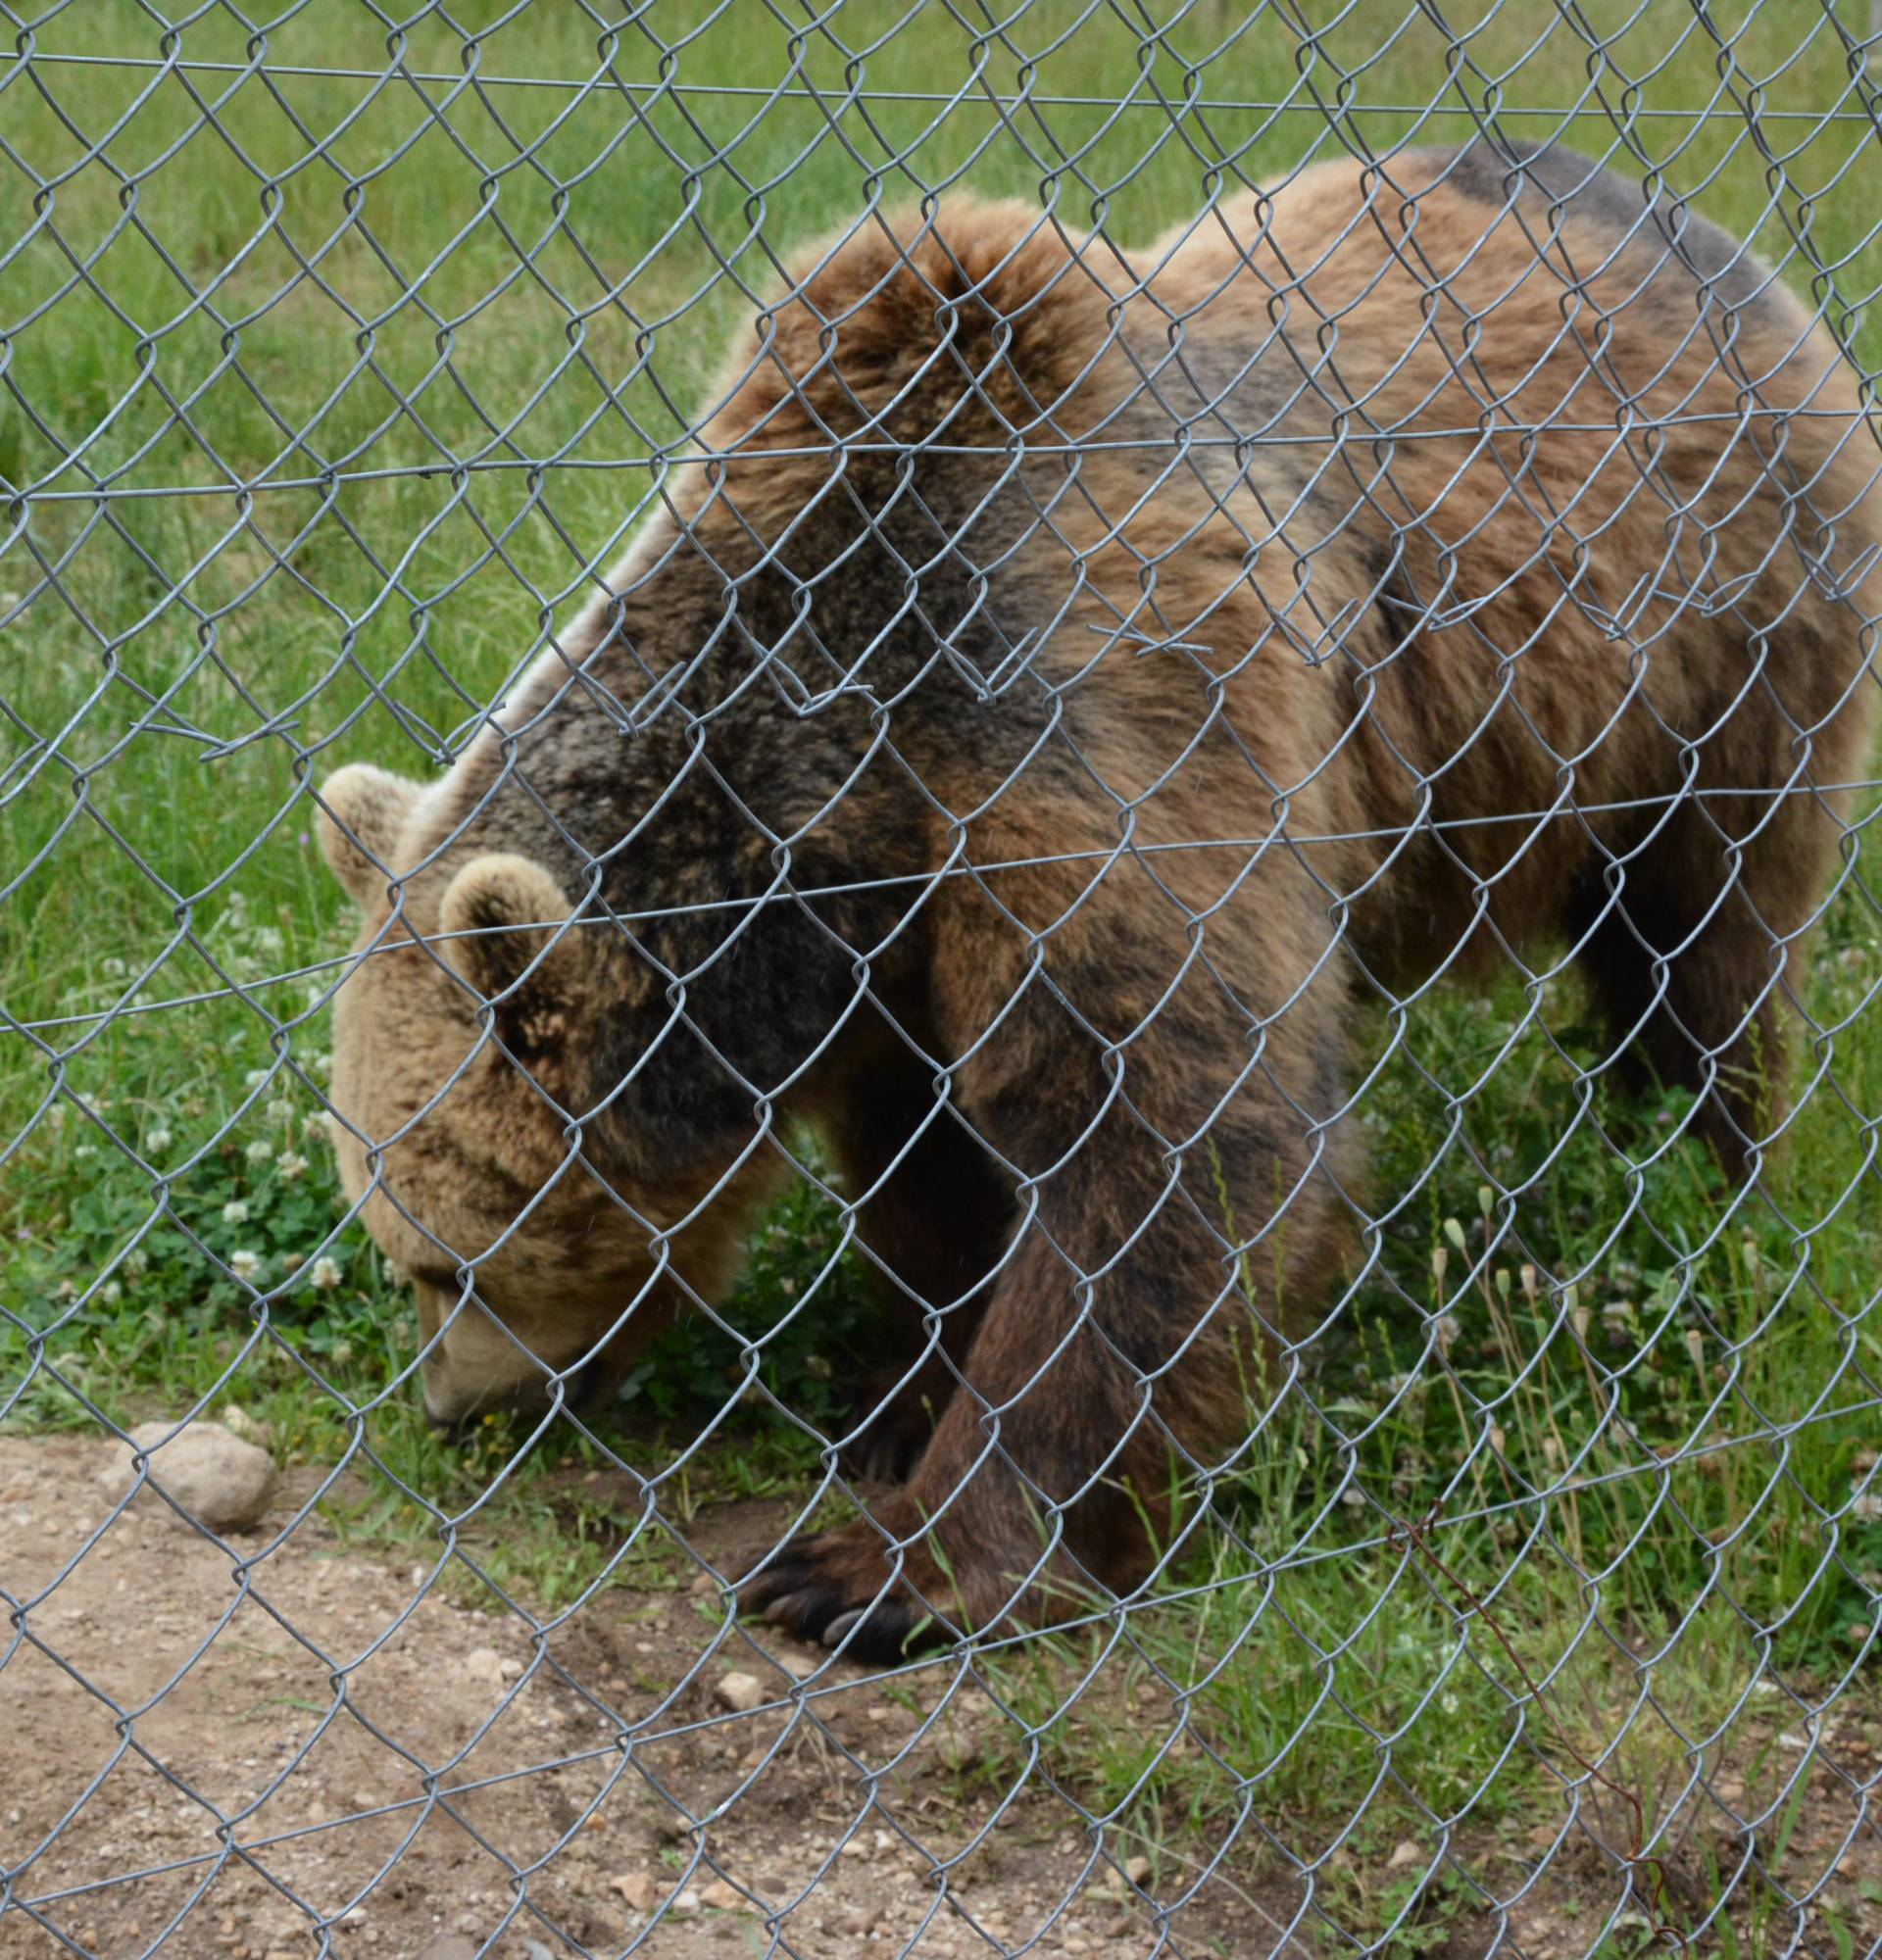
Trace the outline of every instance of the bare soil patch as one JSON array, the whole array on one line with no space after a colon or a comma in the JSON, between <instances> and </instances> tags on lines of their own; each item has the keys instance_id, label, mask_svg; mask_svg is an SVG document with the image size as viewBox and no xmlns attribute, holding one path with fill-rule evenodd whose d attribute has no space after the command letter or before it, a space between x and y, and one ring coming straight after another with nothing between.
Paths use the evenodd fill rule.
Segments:
<instances>
[{"instance_id":1,"label":"bare soil patch","mask_svg":"<svg viewBox=\"0 0 1882 1960\"><path fill-rule=\"evenodd\" d=\"M1398 1914L1378 1909L1395 1886L1409 1897L1381 1950L1471 1960L1494 1949L1548 1959L1655 1945L1654 1869L1618 1870L1585 1830L1538 1818L1531 1830L1392 1845L1354 1839L1328 1851L1312 1892L1263 1831L1289 1820L1250 1817L1227 1851L1173 1831L1154 1846L1094 1831L1049 1743L1013 1752L1013 1724L966 1663L941 1659L885 1678L727 1619L716 1589L679 1568L608 1582L559 1618L458 1604L425 1566L400 1570L345 1547L291 1474L259 1528L218 1544L144 1504L117 1515L105 1481L115 1445L58 1436L0 1444L0 1862L13 1874L0 1931L5 1960L162 1951L213 1960L309 1960L323 1952L437 1960L539 1960L564 1953L895 1955L1328 1954L1371 1945ZM1755 1950L1865 1950L1882 1938L1882 1849L1869 1816L1882 1732L1873 1695L1848 1690L1808 1736L1789 1703L1753 1709L1682 1799L1688 1821L1659 1911L1664 1924L1697 1927L1722 1889L1732 1901L1694 1947L1715 1951L1721 1923ZM788 1505L750 1501L704 1509L686 1528L692 1548L725 1572L788 1528ZM1616 1842L1626 1823L1610 1797L1587 1807L1592 1831Z\"/></svg>"},{"instance_id":2,"label":"bare soil patch","mask_svg":"<svg viewBox=\"0 0 1882 1960\"><path fill-rule=\"evenodd\" d=\"M610 1586L540 1633L520 1613L467 1611L425 1580L343 1548L319 1511L299 1515L291 1479L259 1529L219 1544L142 1506L113 1518L103 1473L115 1446L87 1438L0 1439L0 1587L15 1627L0 1666L0 1859L15 1875L0 1940L6 1960L147 1950L256 1960L338 1953L529 1960L584 1949L667 1956L766 1951L775 1932L799 1954L969 1955L1026 1943L1052 1955L1152 1953L1173 1925L1182 1951L1267 1950L1270 1906L1227 1884L1177 1876L1162 1900L1094 1850L1078 1813L1029 1777L1015 1790L964 1787L980 1730L1003 1719L957 1664L888 1682L773 1635L727 1625L712 1592ZM746 1503L702 1513L687 1538L710 1558L764 1544L785 1526L787 1506ZM730 1708L719 1684L730 1673L759 1682L758 1706Z\"/></svg>"}]
</instances>

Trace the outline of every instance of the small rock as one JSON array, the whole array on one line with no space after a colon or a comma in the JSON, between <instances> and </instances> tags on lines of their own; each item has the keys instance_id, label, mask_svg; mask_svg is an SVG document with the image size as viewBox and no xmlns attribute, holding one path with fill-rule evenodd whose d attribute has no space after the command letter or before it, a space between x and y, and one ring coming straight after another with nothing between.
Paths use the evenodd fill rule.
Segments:
<instances>
[{"instance_id":1,"label":"small rock","mask_svg":"<svg viewBox=\"0 0 1882 1960\"><path fill-rule=\"evenodd\" d=\"M700 1894L696 1889L688 1888L681 1891L673 1903L672 1910L677 1915L691 1915L700 1911L702 1903Z\"/></svg>"},{"instance_id":2,"label":"small rock","mask_svg":"<svg viewBox=\"0 0 1882 1960\"><path fill-rule=\"evenodd\" d=\"M722 1911L751 1911L751 1902L735 1886L721 1879L716 1879L700 1889L701 1902L708 1908Z\"/></svg>"},{"instance_id":3,"label":"small rock","mask_svg":"<svg viewBox=\"0 0 1882 1960\"><path fill-rule=\"evenodd\" d=\"M1131 1884L1140 1887L1147 1885L1152 1875L1152 1861L1146 1856L1140 1855L1129 1858L1124 1867L1125 1875Z\"/></svg>"},{"instance_id":4,"label":"small rock","mask_svg":"<svg viewBox=\"0 0 1882 1960\"><path fill-rule=\"evenodd\" d=\"M1394 1870L1420 1862L1423 1856L1422 1847L1414 1840L1408 1839L1399 1841L1388 1858L1388 1870Z\"/></svg>"},{"instance_id":5,"label":"small rock","mask_svg":"<svg viewBox=\"0 0 1882 1960\"><path fill-rule=\"evenodd\" d=\"M447 1934L439 1936L419 1950L418 1960L476 1960L478 1947L472 1940L460 1935Z\"/></svg>"},{"instance_id":6,"label":"small rock","mask_svg":"<svg viewBox=\"0 0 1882 1960\"><path fill-rule=\"evenodd\" d=\"M768 1698L762 1683L753 1676L740 1672L728 1672L721 1676L716 1685L717 1697L728 1708L738 1712L748 1712L760 1706Z\"/></svg>"},{"instance_id":7,"label":"small rock","mask_svg":"<svg viewBox=\"0 0 1882 1960\"><path fill-rule=\"evenodd\" d=\"M719 1583L711 1573L701 1573L692 1581L688 1590L691 1596L702 1597L717 1593L719 1590Z\"/></svg>"},{"instance_id":8,"label":"small rock","mask_svg":"<svg viewBox=\"0 0 1882 1960\"><path fill-rule=\"evenodd\" d=\"M276 1482L276 1467L269 1452L218 1423L198 1420L175 1432L173 1424L160 1421L139 1425L129 1433L137 1451L148 1454L148 1478L135 1496L135 1508L159 1512L175 1524L182 1521L152 1486L156 1486L201 1525L218 1532L244 1530L258 1523L266 1510ZM136 1488L136 1472L127 1451L99 1477L119 1500Z\"/></svg>"},{"instance_id":9,"label":"small rock","mask_svg":"<svg viewBox=\"0 0 1882 1960\"><path fill-rule=\"evenodd\" d=\"M798 1653L779 1653L772 1656L777 1665L793 1679L801 1682L813 1676L824 1663L824 1656Z\"/></svg>"},{"instance_id":10,"label":"small rock","mask_svg":"<svg viewBox=\"0 0 1882 1960\"><path fill-rule=\"evenodd\" d=\"M636 1873L623 1875L609 1881L609 1888L620 1896L630 1909L643 1915L651 1914L662 1894L660 1886L650 1875Z\"/></svg>"},{"instance_id":11,"label":"small rock","mask_svg":"<svg viewBox=\"0 0 1882 1960\"><path fill-rule=\"evenodd\" d=\"M480 1645L470 1650L465 1656L463 1663L464 1672L473 1680L493 1685L500 1685L504 1679L503 1660L494 1647Z\"/></svg>"}]
</instances>

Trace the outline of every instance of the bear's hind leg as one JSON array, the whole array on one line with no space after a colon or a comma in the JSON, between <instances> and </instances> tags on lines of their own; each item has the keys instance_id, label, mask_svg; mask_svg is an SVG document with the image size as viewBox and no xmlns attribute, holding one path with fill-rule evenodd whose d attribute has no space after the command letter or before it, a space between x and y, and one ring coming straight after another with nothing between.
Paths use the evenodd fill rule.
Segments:
<instances>
[{"instance_id":1,"label":"bear's hind leg","mask_svg":"<svg viewBox=\"0 0 1882 1960\"><path fill-rule=\"evenodd\" d=\"M1580 957L1606 1011L1622 1079L1638 1095L1675 1086L1699 1098L1692 1129L1711 1146L1732 1182L1742 1184L1785 1126L1795 1016L1791 996L1802 991L1811 932L1832 877L1844 827L1811 793L1800 790L1775 807L1767 799L1743 797L1675 809L1645 847L1622 861L1620 890L1610 904L1605 884L1586 913L1598 917Z\"/></svg>"}]
</instances>

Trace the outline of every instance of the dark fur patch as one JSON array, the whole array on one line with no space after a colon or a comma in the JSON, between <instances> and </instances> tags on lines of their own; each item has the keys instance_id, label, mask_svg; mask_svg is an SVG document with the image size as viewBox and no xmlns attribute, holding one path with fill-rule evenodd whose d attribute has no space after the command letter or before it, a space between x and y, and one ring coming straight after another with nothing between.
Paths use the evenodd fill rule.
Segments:
<instances>
[{"instance_id":1,"label":"dark fur patch","mask_svg":"<svg viewBox=\"0 0 1882 1960\"><path fill-rule=\"evenodd\" d=\"M1500 207L1512 201L1539 214L1554 205L1597 224L1617 243L1628 242L1672 262L1725 305L1739 307L1755 301L1770 286L1774 275L1749 248L1690 206L1679 206L1663 186L1650 203L1640 183L1560 144L1536 145L1512 141L1501 149L1481 135L1462 150L1418 152L1442 168L1442 181L1479 202Z\"/></svg>"}]
</instances>

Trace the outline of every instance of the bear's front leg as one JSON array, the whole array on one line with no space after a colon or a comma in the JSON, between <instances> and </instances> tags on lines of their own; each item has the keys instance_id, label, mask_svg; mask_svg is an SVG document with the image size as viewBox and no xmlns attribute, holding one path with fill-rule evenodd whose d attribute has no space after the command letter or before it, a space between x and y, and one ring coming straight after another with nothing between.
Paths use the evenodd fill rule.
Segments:
<instances>
[{"instance_id":1,"label":"bear's front leg","mask_svg":"<svg viewBox=\"0 0 1882 1960\"><path fill-rule=\"evenodd\" d=\"M933 924L934 1053L962 1058L918 1085L930 1111L941 1092L996 1182L1004 1235L957 1385L907 1486L853 1523L777 1546L748 1576L742 1600L797 1633L874 1659L968 1631L996 1636L1074 1618L1144 1582L1166 1547L1172 1474L1202 1483L1243 1444L1254 1415L1283 1381L1274 1348L1283 1298L1313 1298L1344 1250L1343 1039L1347 1003L1321 889L1264 858L1263 876L1238 879L1232 905L1185 904L1127 862L1092 881L1082 865L1003 883L1004 908L969 888L950 895ZM1038 857L1037 840L997 837L993 856ZM923 1297L953 1300L966 1281L928 1278ZM1075 810L1042 828L1053 838L1076 838ZM937 1190L926 1178L911 1184L912 1203Z\"/></svg>"},{"instance_id":2,"label":"bear's front leg","mask_svg":"<svg viewBox=\"0 0 1882 1960\"><path fill-rule=\"evenodd\" d=\"M1150 1574L1166 1521L1172 1448L1205 1469L1234 1446L1247 1424L1266 1332L1249 1298L1250 1257L1235 1254L1213 1187L1220 1147L1173 1167L1144 1144L1125 1150L1121 1114L1042 1187L1008 1254L957 1387L909 1484L849 1526L790 1541L759 1564L741 1590L741 1603L806 1638L877 1661L971 1631L997 1635L1073 1619Z\"/></svg>"},{"instance_id":3,"label":"bear's front leg","mask_svg":"<svg viewBox=\"0 0 1882 1960\"><path fill-rule=\"evenodd\" d=\"M1041 1332L1035 1304L1022 1304L1015 1288L1011 1303L996 1296L969 1361L967 1387L957 1386L909 1483L849 1526L792 1540L760 1566L742 1589L742 1603L803 1637L879 1660L966 1632L1069 1617L1104 1584L1118 1585L1147 1566L1150 1545L1125 1490L1129 1484L1155 1491L1159 1478L1143 1474L1164 1456L1166 1444L1151 1406L1151 1390L1090 1330L1061 1326L1062 1341L1015 1342L1015 1335Z\"/></svg>"}]
</instances>

